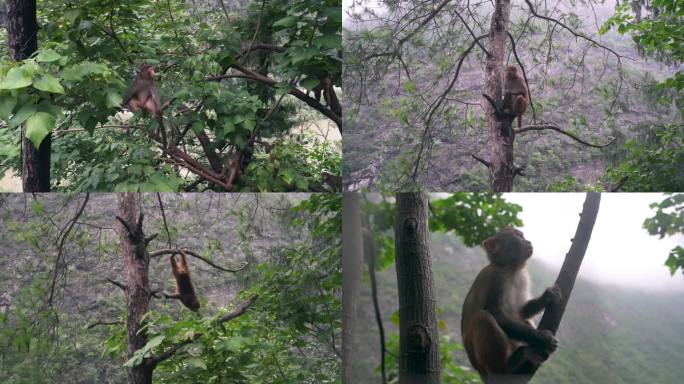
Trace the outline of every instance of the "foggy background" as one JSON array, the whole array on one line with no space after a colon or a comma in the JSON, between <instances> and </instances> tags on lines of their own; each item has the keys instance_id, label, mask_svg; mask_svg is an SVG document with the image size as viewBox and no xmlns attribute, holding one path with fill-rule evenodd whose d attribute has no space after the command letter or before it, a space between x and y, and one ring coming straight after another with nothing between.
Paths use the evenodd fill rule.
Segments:
<instances>
[{"instance_id":1,"label":"foggy background","mask_svg":"<svg viewBox=\"0 0 684 384\"><path fill-rule=\"evenodd\" d=\"M678 271L673 277L664 263L671 249L678 245L684 245L684 235L677 235L661 239L657 236L651 236L643 227L644 219L653 216L654 209L649 208L649 204L663 200L667 195L654 193L604 193L601 197L600 208L589 246L580 270L579 276L596 282L635 287L642 289L653 290L671 289L684 290L684 276ZM524 224L523 231L534 247L533 257L546 263L556 270L560 267L569 248L577 226L585 197L585 193L508 193L503 196L508 201L521 205L524 210L519 214Z\"/></svg>"}]
</instances>

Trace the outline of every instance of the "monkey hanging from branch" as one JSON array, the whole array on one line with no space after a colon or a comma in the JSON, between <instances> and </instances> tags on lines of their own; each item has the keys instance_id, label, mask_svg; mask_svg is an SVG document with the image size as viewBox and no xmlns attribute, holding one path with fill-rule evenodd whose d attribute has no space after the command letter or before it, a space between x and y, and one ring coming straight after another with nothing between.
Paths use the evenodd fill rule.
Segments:
<instances>
[{"instance_id":1,"label":"monkey hanging from branch","mask_svg":"<svg viewBox=\"0 0 684 384\"><path fill-rule=\"evenodd\" d=\"M190 273L186 258L186 254L183 250L179 250L181 257L181 264L177 264L175 257L175 253L170 256L171 265L173 274L176 281L176 293L173 295L166 295L167 298L179 299L186 307L193 311L197 312L201 306L195 293L193 285L191 280Z\"/></svg>"},{"instance_id":2,"label":"monkey hanging from branch","mask_svg":"<svg viewBox=\"0 0 684 384\"><path fill-rule=\"evenodd\" d=\"M557 347L557 341L551 332L534 328L531 318L551 305L561 301L561 289L555 285L547 289L540 297L532 299L529 290L529 278L526 263L533 251L531 243L525 239L522 232L509 227L482 242L490 262L478 275L472 285L463 304L461 330L464 348L471 363L486 383L512 379L511 375L530 375Z\"/></svg>"}]
</instances>

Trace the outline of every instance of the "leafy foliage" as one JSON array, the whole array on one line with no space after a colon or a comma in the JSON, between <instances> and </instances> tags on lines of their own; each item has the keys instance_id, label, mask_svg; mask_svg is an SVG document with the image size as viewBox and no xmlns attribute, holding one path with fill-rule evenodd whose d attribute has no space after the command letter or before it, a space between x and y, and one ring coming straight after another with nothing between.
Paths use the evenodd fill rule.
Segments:
<instances>
[{"instance_id":1,"label":"leafy foliage","mask_svg":"<svg viewBox=\"0 0 684 384\"><path fill-rule=\"evenodd\" d=\"M684 145L684 136L682 132L682 126L675 124L670 124L654 128L654 139L641 144L635 140L626 143L627 154L625 154L624 159L619 165L608 169L605 175L614 183L622 183L622 191L677 191L684 190Z\"/></svg>"},{"instance_id":2,"label":"leafy foliage","mask_svg":"<svg viewBox=\"0 0 684 384\"><path fill-rule=\"evenodd\" d=\"M58 190L77 191L103 190L174 191L202 182L200 166L219 175L231 154L240 153L245 174L243 190L303 190L321 179L321 156L326 155L325 171L339 174L341 163L340 147L311 140L306 147L298 147L287 133L304 117L311 122L316 112L287 94L301 81L310 90L326 75L339 86L342 63L338 56L341 45L341 5L339 0L316 1L312 0L253 2L248 7L225 13L217 6L176 0L154 3L138 0L124 2L92 0L70 2L38 0L39 40L41 49L30 58L19 63L0 61L0 120L6 120L11 133L0 136L0 171L20 169L20 154L17 149L21 123L26 125L25 135L37 146L50 132L55 134L52 183ZM156 119L118 113L126 85L134 76L141 62L157 66L157 83L163 103L168 103L163 114L163 129ZM301 159L296 166L268 161L266 140L280 147ZM197 162L189 167L181 159L160 152L159 131L165 129L172 145ZM249 174L261 169L260 165L286 176L271 178ZM251 44L267 48L244 51ZM258 165L251 163L252 158L261 156Z\"/></svg>"},{"instance_id":3,"label":"leafy foliage","mask_svg":"<svg viewBox=\"0 0 684 384\"><path fill-rule=\"evenodd\" d=\"M660 202L651 204L650 207L656 211L654 216L645 220L643 225L650 235L658 235L661 239L666 236L670 236L684 233L684 194L674 194ZM679 268L684 274L684 248L677 246L671 250L665 264L674 275Z\"/></svg>"}]
</instances>

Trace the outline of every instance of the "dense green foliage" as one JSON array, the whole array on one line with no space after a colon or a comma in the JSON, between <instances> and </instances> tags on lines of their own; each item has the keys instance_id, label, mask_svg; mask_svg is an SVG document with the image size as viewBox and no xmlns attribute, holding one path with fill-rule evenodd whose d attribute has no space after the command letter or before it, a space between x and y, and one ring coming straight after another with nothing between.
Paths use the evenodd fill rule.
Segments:
<instances>
[{"instance_id":1,"label":"dense green foliage","mask_svg":"<svg viewBox=\"0 0 684 384\"><path fill-rule=\"evenodd\" d=\"M202 304L199 314L192 313L175 300L152 299L150 312L144 317L149 340L130 360L126 360L126 302L120 290L104 280L108 278L124 282L118 236L113 232L116 195L93 195L78 224L66 239L61 261L55 265L61 225L71 219L82 199L58 195L43 195L26 202L20 194L1 199L0 244L10 252L0 259L0 292L4 292L0 317L0 380L4 383L120 383L125 381L125 366L137 365L141 358L158 354L184 341L191 341L157 367L154 374L154 383L339 383L341 328L340 196L332 194L293 196L225 195L221 196L195 195L163 195L169 230L168 236L154 195L142 196L146 232L161 234L151 245L151 250L165 248L167 242L193 250L220 266L231 268L245 267L234 273L221 272L197 259L190 259L194 283ZM166 256L151 261L150 278L152 288L172 291L173 283ZM243 315L221 324L217 320L247 299L257 295L257 299ZM49 299L53 277L57 278L52 303ZM97 322L115 322L109 326Z\"/></svg>"},{"instance_id":2,"label":"dense green foliage","mask_svg":"<svg viewBox=\"0 0 684 384\"><path fill-rule=\"evenodd\" d=\"M56 190L79 191L119 191L132 190L178 191L200 180L198 166L219 173L231 154L241 154L245 177L241 190L306 191L311 183L321 183L323 171L340 175L341 153L340 147L308 132L302 137L288 137L292 127L310 125L325 117L288 93L298 86L311 89L318 85L320 76L327 73L338 86L342 66L337 52L341 49L341 12L339 0L316 1L312 0L252 2L246 7L224 12L218 5L172 0L162 2L97 0L73 2L38 0L39 51L29 59L17 63L4 59L0 63L0 119L8 123L0 134L0 174L7 170L20 171L19 141L21 125L25 124L25 136L37 145L50 133L54 134L52 184ZM142 62L157 66L157 81L163 105L169 103L164 112L164 128L171 144L199 163L186 164L182 158L162 153L159 122L149 116L117 113L127 87ZM251 43L271 48L245 51Z\"/></svg>"}]
</instances>

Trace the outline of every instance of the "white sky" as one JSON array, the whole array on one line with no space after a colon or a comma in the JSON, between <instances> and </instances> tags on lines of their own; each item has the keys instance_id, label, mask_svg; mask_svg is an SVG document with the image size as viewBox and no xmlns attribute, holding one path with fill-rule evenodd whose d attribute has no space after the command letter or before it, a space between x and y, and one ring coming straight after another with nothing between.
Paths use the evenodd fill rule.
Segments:
<instances>
[{"instance_id":1,"label":"white sky","mask_svg":"<svg viewBox=\"0 0 684 384\"><path fill-rule=\"evenodd\" d=\"M588 248L579 273L580 277L604 283L623 285L652 290L673 289L684 289L684 275L678 271L673 277L664 263L670 250L677 245L684 245L684 234L661 239L657 236L652 236L642 227L644 219L653 216L653 210L648 205L662 200L665 195L653 193L603 193L597 219ZM556 268L560 267L570 246L570 240L574 235L585 197L585 193L509 193L503 195L506 200L520 205L524 208L520 215L525 225L522 229L535 248L533 256Z\"/></svg>"}]
</instances>

